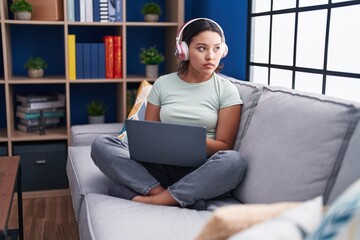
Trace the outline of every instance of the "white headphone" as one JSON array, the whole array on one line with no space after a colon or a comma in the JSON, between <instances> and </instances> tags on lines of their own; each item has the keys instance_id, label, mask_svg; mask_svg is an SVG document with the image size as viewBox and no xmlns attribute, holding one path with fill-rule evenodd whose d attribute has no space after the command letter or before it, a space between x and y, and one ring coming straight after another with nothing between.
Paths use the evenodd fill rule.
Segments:
<instances>
[{"instance_id":1,"label":"white headphone","mask_svg":"<svg viewBox=\"0 0 360 240\"><path fill-rule=\"evenodd\" d=\"M223 54L222 58L226 56L228 52L228 47L225 42L225 36L223 30L219 24L212 20L207 18L197 18L189 21L182 26L179 30L176 38L175 55L180 61L185 61L189 60L189 49L187 43L184 41L179 41L182 40L182 33L185 28L190 24L196 21L201 20L207 20L217 25L221 32L222 43L221 44L221 49L223 50Z\"/></svg>"}]
</instances>

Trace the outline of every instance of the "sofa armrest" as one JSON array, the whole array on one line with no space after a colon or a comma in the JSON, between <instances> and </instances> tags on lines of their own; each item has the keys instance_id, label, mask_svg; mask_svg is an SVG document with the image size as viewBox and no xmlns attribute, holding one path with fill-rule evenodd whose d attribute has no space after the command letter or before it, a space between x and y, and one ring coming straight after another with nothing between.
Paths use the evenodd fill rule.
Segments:
<instances>
[{"instance_id":1,"label":"sofa armrest","mask_svg":"<svg viewBox=\"0 0 360 240\"><path fill-rule=\"evenodd\" d=\"M123 126L123 123L107 123L105 124L96 124L76 125L71 127L71 141L70 145L73 146L90 146L95 138L100 135L106 134L107 135L112 135L117 136L121 130Z\"/></svg>"}]
</instances>

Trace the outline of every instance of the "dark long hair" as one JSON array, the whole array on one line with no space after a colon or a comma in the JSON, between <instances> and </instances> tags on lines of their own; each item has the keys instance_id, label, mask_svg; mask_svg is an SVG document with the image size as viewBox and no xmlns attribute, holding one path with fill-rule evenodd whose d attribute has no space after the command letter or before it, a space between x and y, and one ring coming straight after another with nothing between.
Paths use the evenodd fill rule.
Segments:
<instances>
[{"instance_id":1,"label":"dark long hair","mask_svg":"<svg viewBox=\"0 0 360 240\"><path fill-rule=\"evenodd\" d=\"M207 31L212 31L217 33L223 38L221 29L213 22L206 19L200 19L193 22L186 26L182 33L182 37L181 41L185 41L189 47L193 37L194 37L202 32ZM187 61L179 61L178 64L178 70L179 74L183 74L187 72L189 67L189 60L185 60ZM219 64L215 71L215 72L219 72L223 68L223 64Z\"/></svg>"}]
</instances>

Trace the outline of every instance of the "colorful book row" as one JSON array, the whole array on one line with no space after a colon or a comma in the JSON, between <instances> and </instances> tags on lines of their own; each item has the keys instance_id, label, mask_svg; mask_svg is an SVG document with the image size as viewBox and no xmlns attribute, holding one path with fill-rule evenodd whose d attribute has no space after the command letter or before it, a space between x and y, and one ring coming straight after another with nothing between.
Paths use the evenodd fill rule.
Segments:
<instances>
[{"instance_id":1,"label":"colorful book row","mask_svg":"<svg viewBox=\"0 0 360 240\"><path fill-rule=\"evenodd\" d=\"M122 0L67 0L68 21L89 22L122 22Z\"/></svg>"},{"instance_id":2,"label":"colorful book row","mask_svg":"<svg viewBox=\"0 0 360 240\"><path fill-rule=\"evenodd\" d=\"M122 40L121 36L103 36L104 41L101 43L76 43L76 35L70 34L68 37L68 48L69 78L70 80L81 79L102 79L107 78L111 79L115 78L117 79L122 78Z\"/></svg>"}]
</instances>

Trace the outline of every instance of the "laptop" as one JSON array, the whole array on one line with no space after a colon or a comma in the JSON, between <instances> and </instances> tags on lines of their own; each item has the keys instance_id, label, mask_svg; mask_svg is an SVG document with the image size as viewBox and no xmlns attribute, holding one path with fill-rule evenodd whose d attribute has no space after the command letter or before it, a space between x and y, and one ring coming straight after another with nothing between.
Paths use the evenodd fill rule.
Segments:
<instances>
[{"instance_id":1,"label":"laptop","mask_svg":"<svg viewBox=\"0 0 360 240\"><path fill-rule=\"evenodd\" d=\"M203 164L207 160L206 147L206 127L200 127L165 123L150 121L125 120L130 156L130 158L136 161L143 162L155 163L187 167L197 167Z\"/></svg>"}]
</instances>

